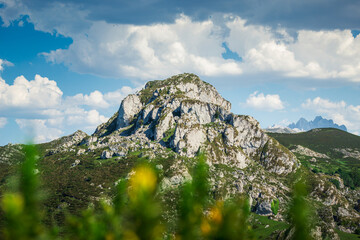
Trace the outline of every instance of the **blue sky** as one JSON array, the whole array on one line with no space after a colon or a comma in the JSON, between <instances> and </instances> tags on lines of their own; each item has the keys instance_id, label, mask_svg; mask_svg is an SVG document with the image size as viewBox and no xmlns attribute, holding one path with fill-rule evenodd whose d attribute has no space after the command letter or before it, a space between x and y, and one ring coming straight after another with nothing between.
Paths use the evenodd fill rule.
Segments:
<instances>
[{"instance_id":1,"label":"blue sky","mask_svg":"<svg viewBox=\"0 0 360 240\"><path fill-rule=\"evenodd\" d=\"M238 1L232 0L220 1L167 1L163 0L139 1L88 1L85 5L72 0L54 1L44 1L0 0L0 145L22 142L33 136L37 142L48 141L80 129L91 134L99 124L107 120L118 108L123 97L140 89L148 80L163 79L182 72L193 72L216 87L223 97L231 101L233 113L251 115L259 121L263 128L274 124L285 125L304 117L310 120L319 115L333 120L339 124L345 124L351 133L360 134L360 16L360 3L356 1L284 1Z\"/></svg>"}]
</instances>

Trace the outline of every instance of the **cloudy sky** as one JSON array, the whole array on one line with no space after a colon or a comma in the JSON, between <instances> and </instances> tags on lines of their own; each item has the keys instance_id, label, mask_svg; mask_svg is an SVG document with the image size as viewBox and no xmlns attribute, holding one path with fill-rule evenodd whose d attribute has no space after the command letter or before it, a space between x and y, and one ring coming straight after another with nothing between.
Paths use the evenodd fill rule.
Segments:
<instances>
[{"instance_id":1,"label":"cloudy sky","mask_svg":"<svg viewBox=\"0 0 360 240\"><path fill-rule=\"evenodd\" d=\"M32 136L38 142L44 142L74 132L77 128L92 134L97 125L107 120L118 108L123 97L141 88L146 81L165 78L184 72L192 72L214 85L222 95L231 102L233 113L253 115L264 128L274 124L286 125L303 117L311 121L317 115L332 119L339 124L345 124L351 133L360 134L360 34L360 2L349 0L226 0L222 1L128 0L87 1L63 0L48 1L42 0L0 0L0 145L21 142Z\"/></svg>"}]
</instances>

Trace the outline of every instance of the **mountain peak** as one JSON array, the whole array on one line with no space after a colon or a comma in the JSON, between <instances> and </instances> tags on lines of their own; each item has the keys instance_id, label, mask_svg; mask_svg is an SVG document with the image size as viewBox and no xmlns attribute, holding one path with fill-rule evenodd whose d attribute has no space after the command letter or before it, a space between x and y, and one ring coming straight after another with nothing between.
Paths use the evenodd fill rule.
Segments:
<instances>
[{"instance_id":1,"label":"mountain peak","mask_svg":"<svg viewBox=\"0 0 360 240\"><path fill-rule=\"evenodd\" d=\"M334 123L332 119L326 119L321 116L317 116L311 121L307 121L306 119L302 118L299 119L296 124L294 123L288 125L289 128L294 129L296 128L301 130L306 131L317 128L336 128L345 131L347 131L347 129L345 125L339 125Z\"/></svg>"},{"instance_id":2,"label":"mountain peak","mask_svg":"<svg viewBox=\"0 0 360 240\"><path fill-rule=\"evenodd\" d=\"M220 95L212 85L203 81L194 74L184 73L162 80L148 82L142 90L123 99L118 112L106 123L99 126L88 143L95 141L109 142L113 153L121 151L118 149L124 149L120 143L124 145L126 141L138 141L143 149L147 146L169 149L181 156L192 158L200 151L206 152L212 164L225 164L239 168L243 168L255 162L262 163L266 170L286 175L296 169L298 162L292 153L281 148L278 142L267 135L260 127L258 122L250 116L236 115L230 112L231 104ZM130 148L141 147L136 145Z\"/></svg>"},{"instance_id":3,"label":"mountain peak","mask_svg":"<svg viewBox=\"0 0 360 240\"><path fill-rule=\"evenodd\" d=\"M149 109L153 106L160 106L165 104L173 103L172 108L178 107L181 103L185 104L185 101L216 105L224 111L230 112L231 104L220 95L212 85L203 81L197 76L194 74L185 73L183 74L176 75L164 80L157 80L148 82L142 90L135 94L127 96L123 101L119 109L119 115L116 128L119 129L130 125L130 120L143 108Z\"/></svg>"},{"instance_id":4,"label":"mountain peak","mask_svg":"<svg viewBox=\"0 0 360 240\"><path fill-rule=\"evenodd\" d=\"M206 82L201 80L197 75L189 73L184 73L177 75L173 76L164 80L159 80L151 81L146 84L144 89L137 94L140 98L142 104L148 104L152 101L159 97L159 95L164 94L169 97L186 98L214 104L219 105L225 108L230 111L231 107L231 103L222 98L215 88L210 84Z\"/></svg>"},{"instance_id":5,"label":"mountain peak","mask_svg":"<svg viewBox=\"0 0 360 240\"><path fill-rule=\"evenodd\" d=\"M316 122L321 121L323 118L320 116L316 116L314 120L312 121Z\"/></svg>"}]
</instances>

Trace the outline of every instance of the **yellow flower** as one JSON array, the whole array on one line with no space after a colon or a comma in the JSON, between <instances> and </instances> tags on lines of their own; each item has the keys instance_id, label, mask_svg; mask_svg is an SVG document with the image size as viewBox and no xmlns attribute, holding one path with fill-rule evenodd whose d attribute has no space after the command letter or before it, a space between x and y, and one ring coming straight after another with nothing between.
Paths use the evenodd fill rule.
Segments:
<instances>
[{"instance_id":1,"label":"yellow flower","mask_svg":"<svg viewBox=\"0 0 360 240\"><path fill-rule=\"evenodd\" d=\"M222 221L222 212L221 210L223 206L223 202L217 202L216 206L215 206L210 209L209 216L210 219L217 224L220 224Z\"/></svg>"},{"instance_id":2,"label":"yellow flower","mask_svg":"<svg viewBox=\"0 0 360 240\"><path fill-rule=\"evenodd\" d=\"M147 192L150 193L155 191L157 182L157 178L155 174L151 168L145 166L141 166L136 169L135 168L135 172L130 178L130 185L129 194L132 199L136 199L139 193L143 192Z\"/></svg>"},{"instance_id":3,"label":"yellow flower","mask_svg":"<svg viewBox=\"0 0 360 240\"><path fill-rule=\"evenodd\" d=\"M208 235L210 233L211 229L211 227L209 223L206 219L203 219L201 223L201 226L200 227L201 231L204 235Z\"/></svg>"},{"instance_id":4,"label":"yellow flower","mask_svg":"<svg viewBox=\"0 0 360 240\"><path fill-rule=\"evenodd\" d=\"M115 237L113 233L107 233L105 237L105 240L115 240Z\"/></svg>"},{"instance_id":5,"label":"yellow flower","mask_svg":"<svg viewBox=\"0 0 360 240\"><path fill-rule=\"evenodd\" d=\"M129 240L139 240L139 237L132 231L128 231L130 230L124 232L124 239Z\"/></svg>"},{"instance_id":6,"label":"yellow flower","mask_svg":"<svg viewBox=\"0 0 360 240\"><path fill-rule=\"evenodd\" d=\"M15 194L5 194L2 199L2 207L4 210L6 212L10 214L17 215L21 213L24 207L24 200L22 196L22 195L14 193Z\"/></svg>"}]
</instances>

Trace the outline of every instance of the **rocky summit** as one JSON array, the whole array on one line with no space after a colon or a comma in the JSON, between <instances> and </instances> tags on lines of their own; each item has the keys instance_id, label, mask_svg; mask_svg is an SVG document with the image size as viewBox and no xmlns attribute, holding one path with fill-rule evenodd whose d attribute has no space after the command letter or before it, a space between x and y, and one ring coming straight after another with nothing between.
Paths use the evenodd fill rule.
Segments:
<instances>
[{"instance_id":1,"label":"rocky summit","mask_svg":"<svg viewBox=\"0 0 360 240\"><path fill-rule=\"evenodd\" d=\"M241 193L247 194L255 211L262 215L271 215L271 201L278 198L284 205L290 201L290 188L284 182L288 175L296 171L300 164L294 154L273 138L267 135L260 127L258 122L250 116L231 114L231 104L221 96L213 86L203 81L197 75L185 73L160 81L149 81L143 89L124 98L118 111L105 123L101 124L91 136L84 137L80 144L76 137L73 147L69 147L66 151L76 151L78 155L84 155L100 151L100 159L125 159L136 153L140 157L155 162L163 174L160 184L162 191L174 189L191 178L191 169L194 164L193 157L201 152L205 153L210 170L210 178L213 194L221 198L226 198ZM281 218L285 209L281 209L277 217ZM82 135L77 132L74 136Z\"/></svg>"},{"instance_id":2,"label":"rocky summit","mask_svg":"<svg viewBox=\"0 0 360 240\"><path fill-rule=\"evenodd\" d=\"M228 166L243 169L255 163L262 165L265 170L276 174L285 175L295 170L298 164L295 156L263 131L256 120L250 116L238 115L231 113L231 104L221 96L213 86L201 80L195 74L180 74L162 81L152 81L147 83L144 89L128 96L123 100L117 113L106 123L99 126L87 143L97 141L96 147L109 147L108 153L104 157L122 156L129 148L128 144L132 145L135 139L140 142L139 147L150 146L159 150L169 148L179 155L191 158L201 151L206 152L209 164L224 164Z\"/></svg>"}]
</instances>

